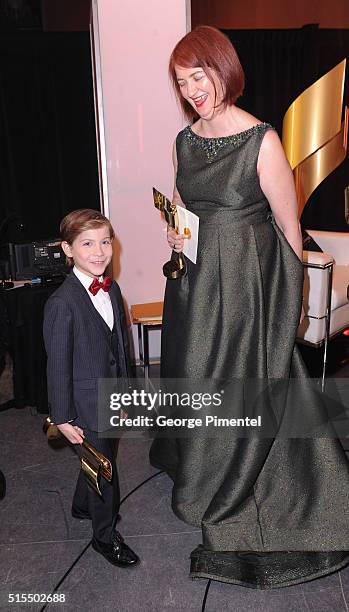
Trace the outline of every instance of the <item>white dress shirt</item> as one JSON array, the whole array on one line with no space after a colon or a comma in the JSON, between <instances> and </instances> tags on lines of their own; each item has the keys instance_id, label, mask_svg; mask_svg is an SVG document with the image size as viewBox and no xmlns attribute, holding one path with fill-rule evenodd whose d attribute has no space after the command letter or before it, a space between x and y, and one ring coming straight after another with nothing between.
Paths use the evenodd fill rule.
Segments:
<instances>
[{"instance_id":1,"label":"white dress shirt","mask_svg":"<svg viewBox=\"0 0 349 612\"><path fill-rule=\"evenodd\" d=\"M105 322L112 331L114 323L114 318L112 305L109 293L101 289L97 292L95 296L89 291L89 287L94 279L79 270L74 265L73 272L85 288L94 306ZM103 281L103 276L101 276L97 279L101 282Z\"/></svg>"}]
</instances>

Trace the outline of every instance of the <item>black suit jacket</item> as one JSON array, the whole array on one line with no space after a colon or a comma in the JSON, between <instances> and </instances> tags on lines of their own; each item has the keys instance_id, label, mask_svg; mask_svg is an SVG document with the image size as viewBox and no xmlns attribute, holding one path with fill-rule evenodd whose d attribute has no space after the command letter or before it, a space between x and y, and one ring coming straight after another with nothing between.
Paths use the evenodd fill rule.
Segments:
<instances>
[{"instance_id":1,"label":"black suit jacket","mask_svg":"<svg viewBox=\"0 0 349 612\"><path fill-rule=\"evenodd\" d=\"M106 427L98 423L97 401L98 397L98 379L105 378L127 377L129 373L128 338L123 303L119 286L114 280L109 292L114 314L114 329L110 330L94 306L86 290L72 271L67 278L46 303L44 317L44 340L48 359L47 368L48 395L51 418L57 425L73 420L75 424L93 431L103 431Z\"/></svg>"}]
</instances>

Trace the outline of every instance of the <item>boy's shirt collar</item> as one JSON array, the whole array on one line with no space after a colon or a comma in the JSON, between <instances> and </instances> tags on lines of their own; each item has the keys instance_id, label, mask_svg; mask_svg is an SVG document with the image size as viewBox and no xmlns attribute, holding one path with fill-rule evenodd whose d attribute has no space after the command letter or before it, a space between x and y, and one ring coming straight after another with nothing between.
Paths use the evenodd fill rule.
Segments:
<instances>
[{"instance_id":1,"label":"boy's shirt collar","mask_svg":"<svg viewBox=\"0 0 349 612\"><path fill-rule=\"evenodd\" d=\"M85 288L88 291L89 287L93 281L93 278L83 272L81 272L75 265L73 268L73 272L77 278L78 278ZM103 281L103 275L101 275L98 279L99 281Z\"/></svg>"}]
</instances>

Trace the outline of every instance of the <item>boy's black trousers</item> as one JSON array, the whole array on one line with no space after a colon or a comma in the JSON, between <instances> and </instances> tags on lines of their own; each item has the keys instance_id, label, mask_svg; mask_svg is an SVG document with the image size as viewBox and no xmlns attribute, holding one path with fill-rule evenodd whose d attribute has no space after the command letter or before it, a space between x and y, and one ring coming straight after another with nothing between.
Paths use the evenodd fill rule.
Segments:
<instances>
[{"instance_id":1,"label":"boy's black trousers","mask_svg":"<svg viewBox=\"0 0 349 612\"><path fill-rule=\"evenodd\" d=\"M113 476L111 484L102 477L100 480L101 498L88 484L86 478L81 469L80 471L73 499L72 506L75 511L89 514L92 520L93 534L96 539L105 543L109 543L112 529L119 510L120 502L120 493L118 476L116 464L116 458L119 440L114 438L98 438L98 433L84 429L84 434L87 441L112 462ZM81 454L80 445L73 445L79 455Z\"/></svg>"}]
</instances>

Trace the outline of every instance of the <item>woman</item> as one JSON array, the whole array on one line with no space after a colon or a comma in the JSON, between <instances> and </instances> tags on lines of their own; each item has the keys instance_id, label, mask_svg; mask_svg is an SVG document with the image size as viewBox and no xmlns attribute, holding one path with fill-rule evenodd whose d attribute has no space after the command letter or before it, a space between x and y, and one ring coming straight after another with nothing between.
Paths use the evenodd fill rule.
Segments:
<instances>
[{"instance_id":1,"label":"woman","mask_svg":"<svg viewBox=\"0 0 349 612\"><path fill-rule=\"evenodd\" d=\"M162 338L162 376L168 378L207 378L243 381L246 389L231 404L232 415L237 413L248 385L266 379L283 383L291 378L306 379L307 373L294 343L301 314L301 299L303 278L301 234L297 217L297 204L292 174L275 129L234 105L244 88L244 75L237 55L229 40L217 29L201 26L188 34L177 44L170 58L170 74L184 113L192 123L178 134L173 151L175 174L174 202L197 214L200 219L198 254L196 266L187 260L187 274L180 279L167 281ZM339 442L331 437L299 439L287 435L273 439L269 437L197 436L190 439L156 439L151 450L151 462L166 469L174 480L173 509L178 516L188 523L202 528L204 542L191 554L191 576L210 578L257 588L272 588L299 583L334 571L348 563L349 535L347 522L349 480L348 463ZM310 390L300 387L296 402L286 402L281 422L292 423L293 410L324 419ZM183 237L168 229L168 243L178 254L183 248ZM303 434L298 426L298 438Z\"/></svg>"}]
</instances>

